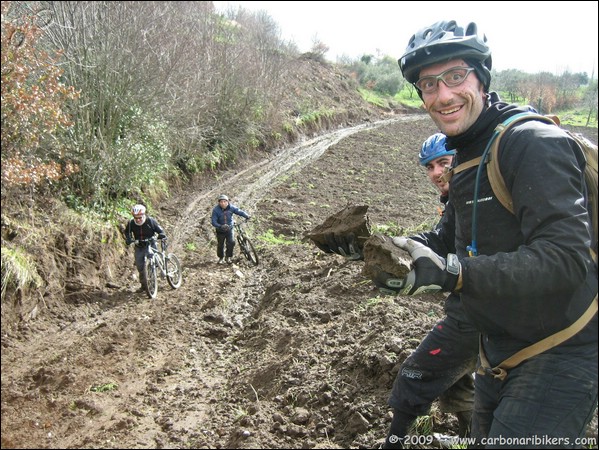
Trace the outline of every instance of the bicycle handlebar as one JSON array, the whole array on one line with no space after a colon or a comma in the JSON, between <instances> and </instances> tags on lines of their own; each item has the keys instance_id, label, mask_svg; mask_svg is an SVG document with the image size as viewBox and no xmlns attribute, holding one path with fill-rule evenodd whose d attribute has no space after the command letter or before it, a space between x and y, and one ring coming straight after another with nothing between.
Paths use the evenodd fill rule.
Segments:
<instances>
[{"instance_id":1,"label":"bicycle handlebar","mask_svg":"<svg viewBox=\"0 0 599 450\"><path fill-rule=\"evenodd\" d=\"M162 245L166 245L167 238L163 238L161 239L154 237L150 237L152 238L148 238L139 240L134 240L130 243L132 244L139 245L139 244L156 242L156 241L160 241Z\"/></svg>"}]
</instances>

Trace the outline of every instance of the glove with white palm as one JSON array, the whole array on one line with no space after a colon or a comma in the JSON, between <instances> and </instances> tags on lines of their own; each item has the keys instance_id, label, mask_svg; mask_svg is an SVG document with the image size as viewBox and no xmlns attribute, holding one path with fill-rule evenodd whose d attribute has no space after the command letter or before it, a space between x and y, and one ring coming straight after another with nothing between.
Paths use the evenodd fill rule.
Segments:
<instances>
[{"instance_id":1,"label":"glove with white palm","mask_svg":"<svg viewBox=\"0 0 599 450\"><path fill-rule=\"evenodd\" d=\"M401 280L395 279L390 277L384 281L385 285L390 289L404 295L413 295L438 292L440 291L447 292L455 290L461 270L461 264L455 254L448 254L446 259L436 254L433 250L419 242L406 237L397 237L392 239L393 244L409 253L412 258L412 269L408 274L405 279Z\"/></svg>"}]
</instances>

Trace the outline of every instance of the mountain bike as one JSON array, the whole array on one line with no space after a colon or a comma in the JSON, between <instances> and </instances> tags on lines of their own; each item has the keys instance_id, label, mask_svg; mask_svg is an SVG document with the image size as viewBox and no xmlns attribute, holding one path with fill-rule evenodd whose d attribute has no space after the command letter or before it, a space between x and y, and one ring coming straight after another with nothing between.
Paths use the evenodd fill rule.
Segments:
<instances>
[{"instance_id":1,"label":"mountain bike","mask_svg":"<svg viewBox=\"0 0 599 450\"><path fill-rule=\"evenodd\" d=\"M182 273L180 261L174 253L167 253L167 243L165 239L160 240L161 247L160 251L152 245L157 239L154 238L138 241L141 242L146 242L148 246L148 253L146 256L144 266L144 274L146 281L146 292L149 298L153 299L156 298L158 290L158 275L162 278L166 278L170 286L174 289L180 288L182 281Z\"/></svg>"},{"instance_id":2,"label":"mountain bike","mask_svg":"<svg viewBox=\"0 0 599 450\"><path fill-rule=\"evenodd\" d=\"M250 265L257 266L259 262L259 259L256 251L242 224L246 224L247 220L240 223L235 222L234 227L236 231L236 238L240 248L241 252L250 263Z\"/></svg>"}]
</instances>

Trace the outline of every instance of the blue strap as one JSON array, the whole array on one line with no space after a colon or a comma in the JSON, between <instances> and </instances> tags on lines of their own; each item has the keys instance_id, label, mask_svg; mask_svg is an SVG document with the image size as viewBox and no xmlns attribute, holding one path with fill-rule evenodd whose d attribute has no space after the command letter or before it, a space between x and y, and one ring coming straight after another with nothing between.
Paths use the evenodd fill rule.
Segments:
<instances>
[{"instance_id":1,"label":"blue strap","mask_svg":"<svg viewBox=\"0 0 599 450\"><path fill-rule=\"evenodd\" d=\"M521 117L529 115L535 115L531 112L523 112L510 117L496 126L490 139L483 153L477 169L474 193L472 217L472 237L471 244L465 248L470 256L478 256L477 239L476 240L477 233L477 211L480 179L483 169L487 162L489 151L493 143L499 134L514 121Z\"/></svg>"}]
</instances>

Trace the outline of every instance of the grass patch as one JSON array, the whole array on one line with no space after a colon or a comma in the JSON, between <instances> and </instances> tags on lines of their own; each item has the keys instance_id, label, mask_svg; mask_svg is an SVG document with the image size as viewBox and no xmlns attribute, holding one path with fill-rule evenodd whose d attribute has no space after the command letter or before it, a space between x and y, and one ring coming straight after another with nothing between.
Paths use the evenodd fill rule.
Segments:
<instances>
[{"instance_id":1,"label":"grass patch","mask_svg":"<svg viewBox=\"0 0 599 450\"><path fill-rule=\"evenodd\" d=\"M380 233L389 236L410 236L424 232L432 231L440 219L437 215L432 217L421 223L413 226L405 227L396 222L388 222L384 224L372 224L372 233Z\"/></svg>"},{"instance_id":2,"label":"grass patch","mask_svg":"<svg viewBox=\"0 0 599 450\"><path fill-rule=\"evenodd\" d=\"M102 393L111 391L116 390L118 389L118 385L115 383L110 382L112 383L108 383L97 385L90 387L90 391L93 392Z\"/></svg>"},{"instance_id":3,"label":"grass patch","mask_svg":"<svg viewBox=\"0 0 599 450\"><path fill-rule=\"evenodd\" d=\"M285 236L281 234L275 237L274 230L269 229L257 238L269 245L275 246L278 245L293 245L299 242L295 239L290 239Z\"/></svg>"},{"instance_id":4,"label":"grass patch","mask_svg":"<svg viewBox=\"0 0 599 450\"><path fill-rule=\"evenodd\" d=\"M30 287L36 288L42 285L42 280L28 254L19 248L10 248L3 246L1 250L1 299L4 299L6 291L9 286L15 291L24 290Z\"/></svg>"},{"instance_id":5,"label":"grass patch","mask_svg":"<svg viewBox=\"0 0 599 450\"><path fill-rule=\"evenodd\" d=\"M419 96L415 88L411 87L406 83L402 90L400 91L393 97L395 101L412 108L418 108L422 107L422 101Z\"/></svg>"},{"instance_id":6,"label":"grass patch","mask_svg":"<svg viewBox=\"0 0 599 450\"><path fill-rule=\"evenodd\" d=\"M364 88L359 88L358 90L362 97L365 101L374 105L384 108L388 107L388 101L375 92Z\"/></svg>"}]
</instances>

